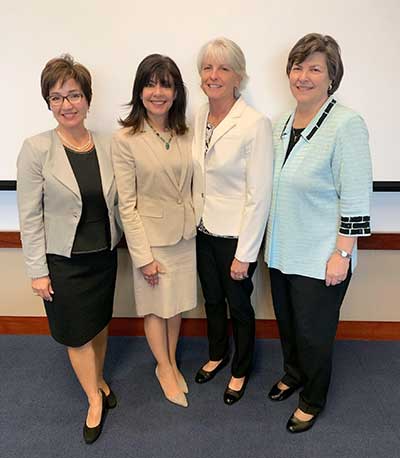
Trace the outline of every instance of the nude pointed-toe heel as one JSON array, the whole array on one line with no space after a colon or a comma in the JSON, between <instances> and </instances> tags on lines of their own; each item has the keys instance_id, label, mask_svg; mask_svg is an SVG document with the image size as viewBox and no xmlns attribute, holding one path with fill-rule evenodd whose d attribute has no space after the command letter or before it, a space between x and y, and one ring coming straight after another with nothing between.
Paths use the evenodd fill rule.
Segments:
<instances>
[{"instance_id":1,"label":"nude pointed-toe heel","mask_svg":"<svg viewBox=\"0 0 400 458\"><path fill-rule=\"evenodd\" d=\"M188 407L188 402L184 392L180 392L176 395L174 396L170 396L166 394L160 380L158 373L158 366L156 366L155 370L155 374L158 380L165 397L168 401L176 405L178 405L184 407Z\"/></svg>"},{"instance_id":2,"label":"nude pointed-toe heel","mask_svg":"<svg viewBox=\"0 0 400 458\"><path fill-rule=\"evenodd\" d=\"M189 392L189 389L185 379L181 373L180 372L180 376L178 378L178 384L182 391L186 394L190 393Z\"/></svg>"}]
</instances>

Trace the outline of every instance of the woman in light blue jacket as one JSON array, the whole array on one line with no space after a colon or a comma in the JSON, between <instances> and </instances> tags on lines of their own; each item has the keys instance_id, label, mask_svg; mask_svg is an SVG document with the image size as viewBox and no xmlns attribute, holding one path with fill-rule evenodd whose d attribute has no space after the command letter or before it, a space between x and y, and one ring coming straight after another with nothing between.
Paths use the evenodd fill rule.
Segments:
<instances>
[{"instance_id":1,"label":"woman in light blue jacket","mask_svg":"<svg viewBox=\"0 0 400 458\"><path fill-rule=\"evenodd\" d=\"M366 124L358 114L337 102L333 96L340 84L343 74L343 66L338 45L332 37L315 34L309 34L299 40L289 54L287 69L291 91L297 103L295 111L282 117L275 127L273 136L275 156L273 194L267 237L266 260L270 269L271 284L274 308L278 322L284 358L284 376L270 389L269 398L274 401L282 401L301 388L298 407L287 423L287 429L294 434L310 429L325 405L331 375L332 351L341 305L357 260L356 238L370 234L369 202L372 186L371 165Z\"/></svg>"},{"instance_id":2,"label":"woman in light blue jacket","mask_svg":"<svg viewBox=\"0 0 400 458\"><path fill-rule=\"evenodd\" d=\"M48 61L41 75L42 95L58 124L56 128L25 140L18 159L17 191L22 245L33 293L43 299L52 336L59 342L67 346L70 360L76 375L88 399L89 407L83 430L84 441L93 443L100 435L105 417L105 409L116 407L116 397L102 376L107 342L108 326L112 313L117 264L116 246L121 234L115 220L117 198L108 140L87 130L84 124L92 96L90 71L67 55Z\"/></svg>"}]
</instances>

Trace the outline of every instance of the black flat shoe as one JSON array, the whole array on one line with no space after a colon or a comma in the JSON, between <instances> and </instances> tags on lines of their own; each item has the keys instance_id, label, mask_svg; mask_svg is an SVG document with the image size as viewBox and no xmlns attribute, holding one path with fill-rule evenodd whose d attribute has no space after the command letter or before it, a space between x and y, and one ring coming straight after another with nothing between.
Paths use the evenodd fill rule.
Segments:
<instances>
[{"instance_id":1,"label":"black flat shoe","mask_svg":"<svg viewBox=\"0 0 400 458\"><path fill-rule=\"evenodd\" d=\"M273 385L273 386L268 394L269 399L273 401L282 401L288 398L299 388L298 386L292 387L290 387L286 389L280 389L278 386L279 382L278 382Z\"/></svg>"},{"instance_id":2,"label":"black flat shoe","mask_svg":"<svg viewBox=\"0 0 400 458\"><path fill-rule=\"evenodd\" d=\"M226 354L222 360L219 364L215 369L211 371L207 371L202 368L200 368L196 374L195 378L195 382L200 384L205 383L213 379L217 373L223 369L228 363L230 358L229 354Z\"/></svg>"},{"instance_id":3,"label":"black flat shoe","mask_svg":"<svg viewBox=\"0 0 400 458\"><path fill-rule=\"evenodd\" d=\"M229 383L225 390L224 395L224 403L228 405L232 405L241 399L244 394L247 384L248 380L248 376L246 376L241 389L238 391L229 388Z\"/></svg>"},{"instance_id":4,"label":"black flat shoe","mask_svg":"<svg viewBox=\"0 0 400 458\"><path fill-rule=\"evenodd\" d=\"M115 394L110 387L110 392L107 396L106 394L106 402L105 407L108 409L112 409L116 407L117 405L117 399Z\"/></svg>"},{"instance_id":5,"label":"black flat shoe","mask_svg":"<svg viewBox=\"0 0 400 458\"><path fill-rule=\"evenodd\" d=\"M299 419L292 414L292 415L289 419L286 426L287 430L292 433L301 433L306 431L310 429L314 424L316 420L318 415L317 414L311 419L307 421L303 421Z\"/></svg>"},{"instance_id":6,"label":"black flat shoe","mask_svg":"<svg viewBox=\"0 0 400 458\"><path fill-rule=\"evenodd\" d=\"M102 390L100 390L102 395L102 412L100 422L96 427L88 427L85 420L83 431L83 437L86 444L91 444L95 442L99 437L101 433L107 413L106 404L106 396Z\"/></svg>"}]
</instances>

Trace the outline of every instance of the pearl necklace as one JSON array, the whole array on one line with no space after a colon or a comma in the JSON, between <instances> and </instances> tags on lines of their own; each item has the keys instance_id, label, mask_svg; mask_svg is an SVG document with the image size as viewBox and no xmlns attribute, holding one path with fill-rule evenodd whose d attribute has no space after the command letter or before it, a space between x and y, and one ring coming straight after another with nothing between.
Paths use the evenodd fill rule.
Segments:
<instances>
[{"instance_id":1,"label":"pearl necklace","mask_svg":"<svg viewBox=\"0 0 400 458\"><path fill-rule=\"evenodd\" d=\"M92 136L89 130L87 130L88 137L88 141L83 145L81 146L77 146L68 141L61 133L58 129L56 131L63 143L63 144L69 148L79 152L86 151L93 145Z\"/></svg>"},{"instance_id":2,"label":"pearl necklace","mask_svg":"<svg viewBox=\"0 0 400 458\"><path fill-rule=\"evenodd\" d=\"M170 136L170 137L168 141L164 139L158 131L156 131L154 127L148 122L148 123L150 127L154 133L164 144L166 150L169 150L171 141L172 141L173 135L172 130Z\"/></svg>"}]
</instances>

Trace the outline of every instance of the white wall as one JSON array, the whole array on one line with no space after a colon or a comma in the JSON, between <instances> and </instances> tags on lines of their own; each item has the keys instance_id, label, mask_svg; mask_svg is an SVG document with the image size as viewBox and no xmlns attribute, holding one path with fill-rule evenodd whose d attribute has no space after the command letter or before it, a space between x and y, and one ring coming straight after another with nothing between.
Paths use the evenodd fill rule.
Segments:
<instances>
[{"instance_id":1,"label":"white wall","mask_svg":"<svg viewBox=\"0 0 400 458\"><path fill-rule=\"evenodd\" d=\"M223 34L238 42L247 56L250 81L244 96L258 109L273 118L292 105L285 73L285 65L288 52L298 38L309 32L319 32L333 35L341 45L345 67L345 77L336 97L363 114L370 129L375 181L400 181L400 162L397 115L400 99L398 87L400 36L400 0L334 0L286 0L282 2L263 0L219 0L215 2L191 2L187 0L176 0L147 2L134 0L69 0L66 4L47 0L2 0L0 21L1 95L0 125L2 130L2 149L0 157L0 180L15 179L15 160L23 138L55 126L40 94L39 81L40 73L46 61L64 52L69 52L89 68L94 76L94 98L88 125L98 130L111 131L116 127L116 120L123 112L122 105L128 101L134 74L139 61L150 52L166 53L176 60L181 69L190 94L189 116L203 100L195 67L196 54L203 42Z\"/></svg>"}]
</instances>

